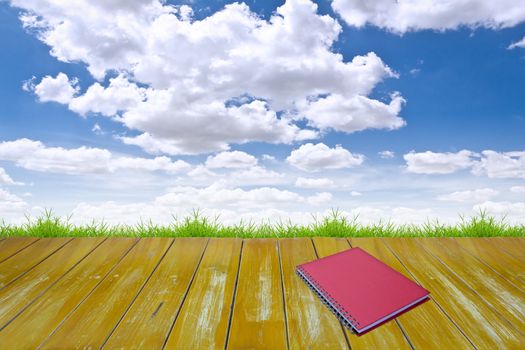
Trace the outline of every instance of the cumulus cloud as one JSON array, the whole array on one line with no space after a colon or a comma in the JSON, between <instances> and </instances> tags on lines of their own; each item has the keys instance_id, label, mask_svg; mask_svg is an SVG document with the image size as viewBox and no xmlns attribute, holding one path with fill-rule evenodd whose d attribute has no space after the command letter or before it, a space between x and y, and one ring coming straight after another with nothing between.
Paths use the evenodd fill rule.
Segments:
<instances>
[{"instance_id":1,"label":"cumulus cloud","mask_svg":"<svg viewBox=\"0 0 525 350\"><path fill-rule=\"evenodd\" d=\"M307 143L292 151L286 160L291 165L299 169L307 171L318 171L324 169L333 169L348 168L362 164L364 160L364 156L360 154L352 154L352 153L338 144L335 148L331 148L322 143L315 144Z\"/></svg>"},{"instance_id":2,"label":"cumulus cloud","mask_svg":"<svg viewBox=\"0 0 525 350\"><path fill-rule=\"evenodd\" d=\"M406 162L408 172L423 174L448 174L471 167L474 163L472 157L476 155L475 153L467 150L463 150L456 153L449 152L445 153L437 153L430 151L418 153L412 151L403 156Z\"/></svg>"},{"instance_id":3,"label":"cumulus cloud","mask_svg":"<svg viewBox=\"0 0 525 350\"><path fill-rule=\"evenodd\" d=\"M331 196L326 194L318 194L309 197L305 197L297 193L286 190L282 190L272 187L260 187L247 190L236 187L231 187L224 181L218 181L209 186L200 188L188 186L178 186L170 188L167 194L155 198L155 204L163 206L186 208L190 207L197 208L244 208L267 207L274 205L285 205L297 203L319 204L331 199Z\"/></svg>"},{"instance_id":4,"label":"cumulus cloud","mask_svg":"<svg viewBox=\"0 0 525 350\"><path fill-rule=\"evenodd\" d=\"M207 167L212 169L217 168L230 168L234 169L245 168L251 167L256 165L258 161L255 157L245 152L239 151L232 151L230 152L221 152L216 155L208 157L205 163Z\"/></svg>"},{"instance_id":5,"label":"cumulus cloud","mask_svg":"<svg viewBox=\"0 0 525 350\"><path fill-rule=\"evenodd\" d=\"M458 191L438 196L437 199L443 201L468 202L479 202L486 201L498 195L500 191L490 188L481 188L483 189L468 190L462 191Z\"/></svg>"},{"instance_id":6,"label":"cumulus cloud","mask_svg":"<svg viewBox=\"0 0 525 350\"><path fill-rule=\"evenodd\" d=\"M476 162L472 170L474 174L480 175L482 174L487 176L490 178L525 178L525 151L503 152L502 153L490 150L486 150L482 152L482 157L479 162Z\"/></svg>"},{"instance_id":7,"label":"cumulus cloud","mask_svg":"<svg viewBox=\"0 0 525 350\"><path fill-rule=\"evenodd\" d=\"M295 186L300 188L315 189L323 189L330 188L334 186L334 182L331 180L327 178L310 178L298 177L295 183Z\"/></svg>"},{"instance_id":8,"label":"cumulus cloud","mask_svg":"<svg viewBox=\"0 0 525 350\"><path fill-rule=\"evenodd\" d=\"M525 35L522 39L516 42L509 45L508 49L521 48L525 48Z\"/></svg>"},{"instance_id":9,"label":"cumulus cloud","mask_svg":"<svg viewBox=\"0 0 525 350\"><path fill-rule=\"evenodd\" d=\"M170 174L189 170L190 165L184 161L178 160L174 162L169 157L157 157L153 159L136 157L116 156L106 149L82 147L68 149L60 147L49 147L41 142L24 138L13 141L6 141L0 142L0 160L12 161L18 166L30 170L36 171L69 174L82 174L105 173L121 170L162 171Z\"/></svg>"},{"instance_id":10,"label":"cumulus cloud","mask_svg":"<svg viewBox=\"0 0 525 350\"><path fill-rule=\"evenodd\" d=\"M0 219L3 217L3 214L20 214L27 209L28 205L26 202L19 197L11 193L4 189L0 188L0 213L2 213L2 217Z\"/></svg>"},{"instance_id":11,"label":"cumulus cloud","mask_svg":"<svg viewBox=\"0 0 525 350\"><path fill-rule=\"evenodd\" d=\"M357 191L351 191L350 195L353 197L363 196L362 195L362 193Z\"/></svg>"},{"instance_id":12,"label":"cumulus cloud","mask_svg":"<svg viewBox=\"0 0 525 350\"><path fill-rule=\"evenodd\" d=\"M512 27L525 20L525 8L522 1L516 0L487 1L481 0L464 0L446 1L432 0L420 2L415 2L411 0L400 0L396 1L384 0L370 2L365 0L332 0L332 7L344 20L349 25L359 27L369 24L400 34L410 31L430 29L442 31L456 29L463 26L473 28L482 27L492 29L498 29Z\"/></svg>"},{"instance_id":13,"label":"cumulus cloud","mask_svg":"<svg viewBox=\"0 0 525 350\"><path fill-rule=\"evenodd\" d=\"M227 180L232 183L239 185L246 184L254 185L261 184L274 184L283 183L285 180L285 174L270 170L260 166L254 166L250 168L232 172L232 173L226 175Z\"/></svg>"},{"instance_id":14,"label":"cumulus cloud","mask_svg":"<svg viewBox=\"0 0 525 350\"><path fill-rule=\"evenodd\" d=\"M368 97L375 86L384 79L398 76L373 52L346 60L332 49L342 29L335 18L317 13L317 5L309 0L287 0L267 21L254 13L244 3L234 3L200 20L193 19L191 7L173 6L157 0L120 2L94 1L59 2L55 1L12 0L12 5L22 9L21 22L51 48L51 55L64 62L83 62L98 81L81 94L76 91L75 84L62 73L57 76L67 93L47 99L62 102L78 114L96 113L111 117L135 132L121 138L124 143L136 145L153 154L195 154L230 150L230 145L255 141L286 144L318 138L322 129L350 132L366 129L396 129L406 124L399 114L405 99L394 93L388 103ZM104 83L107 72L117 75ZM47 83L46 76L39 85ZM304 119L309 128L302 127Z\"/></svg>"},{"instance_id":15,"label":"cumulus cloud","mask_svg":"<svg viewBox=\"0 0 525 350\"><path fill-rule=\"evenodd\" d=\"M23 183L14 181L7 173L4 168L1 168L0 166L0 184L11 185L23 185Z\"/></svg>"},{"instance_id":16,"label":"cumulus cloud","mask_svg":"<svg viewBox=\"0 0 525 350\"><path fill-rule=\"evenodd\" d=\"M356 96L349 98L340 94L335 94L313 101L309 101L304 111L304 115L311 126L324 130L332 130L350 133L367 129L397 129L403 127L406 123L403 119L398 116L405 101L400 95L394 94L389 104L385 104L382 102L362 96Z\"/></svg>"},{"instance_id":17,"label":"cumulus cloud","mask_svg":"<svg viewBox=\"0 0 525 350\"><path fill-rule=\"evenodd\" d=\"M392 151L387 150L379 152L378 151L379 156L383 159L390 159L395 157L395 153Z\"/></svg>"},{"instance_id":18,"label":"cumulus cloud","mask_svg":"<svg viewBox=\"0 0 525 350\"><path fill-rule=\"evenodd\" d=\"M138 87L136 84L132 83L122 74L109 80L109 87L104 87L97 82L90 86L85 93L77 97L70 99L69 104L69 108L73 111L84 116L89 112L96 113L106 116L114 116L119 112L128 110L136 106L146 98L146 89Z\"/></svg>"},{"instance_id":19,"label":"cumulus cloud","mask_svg":"<svg viewBox=\"0 0 525 350\"><path fill-rule=\"evenodd\" d=\"M51 101L63 104L68 104L73 98L73 97L79 90L76 79L69 79L65 73L59 73L56 77L46 76L36 85L28 84L30 85L25 85L25 89L28 89L34 92L38 97L41 102L47 102Z\"/></svg>"}]
</instances>

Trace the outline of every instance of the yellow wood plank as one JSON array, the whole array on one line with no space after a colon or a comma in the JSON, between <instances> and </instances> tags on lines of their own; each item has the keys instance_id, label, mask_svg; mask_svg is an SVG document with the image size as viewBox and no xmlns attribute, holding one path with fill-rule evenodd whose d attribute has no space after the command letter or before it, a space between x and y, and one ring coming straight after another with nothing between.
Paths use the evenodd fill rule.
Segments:
<instances>
[{"instance_id":1,"label":"yellow wood plank","mask_svg":"<svg viewBox=\"0 0 525 350\"><path fill-rule=\"evenodd\" d=\"M525 337L505 319L491 307L473 290L434 257L423 249L413 238L383 238L382 240L394 251L396 255L415 278L428 290L439 305L443 307L451 319L456 323L475 346L481 349L493 349L497 348L514 349L522 349L525 342Z\"/></svg>"},{"instance_id":2,"label":"yellow wood plank","mask_svg":"<svg viewBox=\"0 0 525 350\"><path fill-rule=\"evenodd\" d=\"M340 323L333 315L319 300L317 296L313 293L296 273L295 269L297 265L317 259L313 245L310 239L304 238L279 239L282 271L287 319L287 325L290 349L347 349L348 345L345 335Z\"/></svg>"},{"instance_id":3,"label":"yellow wood plank","mask_svg":"<svg viewBox=\"0 0 525 350\"><path fill-rule=\"evenodd\" d=\"M244 241L234 307L228 344L228 349L283 349L287 347L285 318L277 240L273 239L252 239Z\"/></svg>"},{"instance_id":4,"label":"yellow wood plank","mask_svg":"<svg viewBox=\"0 0 525 350\"><path fill-rule=\"evenodd\" d=\"M215 238L210 240L191 287L188 293L166 344L166 349L223 349L225 345L236 278L237 276L242 240L233 238Z\"/></svg>"},{"instance_id":5,"label":"yellow wood plank","mask_svg":"<svg viewBox=\"0 0 525 350\"><path fill-rule=\"evenodd\" d=\"M116 267L97 287L90 295L60 326L40 347L40 349L74 348L79 349L91 349L100 348L140 290L150 276L164 254L173 242L173 238L143 238L137 244L119 263Z\"/></svg>"},{"instance_id":6,"label":"yellow wood plank","mask_svg":"<svg viewBox=\"0 0 525 350\"><path fill-rule=\"evenodd\" d=\"M18 277L32 268L43 260L47 258L71 240L71 238L44 238L37 241L0 264L0 288L5 286L14 280Z\"/></svg>"},{"instance_id":7,"label":"yellow wood plank","mask_svg":"<svg viewBox=\"0 0 525 350\"><path fill-rule=\"evenodd\" d=\"M525 291L525 262L518 259L513 256L494 246L493 242L477 239L479 238L458 238L458 242L460 246L479 259L497 272L520 289Z\"/></svg>"},{"instance_id":8,"label":"yellow wood plank","mask_svg":"<svg viewBox=\"0 0 525 350\"><path fill-rule=\"evenodd\" d=\"M38 238L28 237L13 237L11 238L6 238L0 242L0 263L9 258L18 252L39 240Z\"/></svg>"},{"instance_id":9,"label":"yellow wood plank","mask_svg":"<svg viewBox=\"0 0 525 350\"><path fill-rule=\"evenodd\" d=\"M417 349L463 349L474 348L467 339L458 329L455 325L442 311L435 302L432 297L431 300L422 304L398 317L397 320L403 328L413 346ZM412 280L418 282L405 268L387 247L378 238L351 238L349 240L352 246L361 248Z\"/></svg>"},{"instance_id":10,"label":"yellow wood plank","mask_svg":"<svg viewBox=\"0 0 525 350\"><path fill-rule=\"evenodd\" d=\"M523 262L525 262L525 238L519 237L492 237L490 238L482 238L479 240L483 240L492 245L495 249L502 250L508 254L509 254Z\"/></svg>"},{"instance_id":11,"label":"yellow wood plank","mask_svg":"<svg viewBox=\"0 0 525 350\"><path fill-rule=\"evenodd\" d=\"M146 285L104 346L105 349L161 349L189 287L208 240L207 238L176 238L174 243Z\"/></svg>"},{"instance_id":12,"label":"yellow wood plank","mask_svg":"<svg viewBox=\"0 0 525 350\"><path fill-rule=\"evenodd\" d=\"M510 283L500 275L471 255L465 252L459 245L460 241L454 238L425 238L427 239L416 239L424 248L435 256L440 260L454 273L460 278L478 294L489 304L508 320L525 335L525 293L514 285Z\"/></svg>"},{"instance_id":13,"label":"yellow wood plank","mask_svg":"<svg viewBox=\"0 0 525 350\"><path fill-rule=\"evenodd\" d=\"M49 289L11 322L0 331L0 343L4 349L34 349L47 338L50 334L60 323L104 278L137 241L136 239L126 238L109 238L97 248L97 249Z\"/></svg>"},{"instance_id":14,"label":"yellow wood plank","mask_svg":"<svg viewBox=\"0 0 525 350\"><path fill-rule=\"evenodd\" d=\"M410 349L410 346L397 323L393 319L379 327L365 334L358 336L354 334L345 328L345 331L350 342L351 349L368 349L372 348L379 349L385 348ZM317 237L312 239L319 258L334 254L351 248L346 239L342 238L337 238Z\"/></svg>"},{"instance_id":15,"label":"yellow wood plank","mask_svg":"<svg viewBox=\"0 0 525 350\"><path fill-rule=\"evenodd\" d=\"M0 325L4 325L18 313L54 283L61 278L76 264L101 243L104 241L104 238L84 238L80 239L76 239L71 242L17 280L0 290Z\"/></svg>"}]
</instances>

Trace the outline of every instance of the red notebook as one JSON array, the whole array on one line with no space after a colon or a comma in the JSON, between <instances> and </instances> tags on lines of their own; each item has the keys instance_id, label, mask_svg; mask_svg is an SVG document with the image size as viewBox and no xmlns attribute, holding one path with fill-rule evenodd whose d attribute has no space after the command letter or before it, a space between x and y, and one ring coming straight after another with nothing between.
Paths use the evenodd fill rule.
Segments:
<instances>
[{"instance_id":1,"label":"red notebook","mask_svg":"<svg viewBox=\"0 0 525 350\"><path fill-rule=\"evenodd\" d=\"M398 315L428 298L430 292L358 247L348 250L307 263L297 266L297 272L309 286L322 300L339 319L345 325L357 333L362 333Z\"/></svg>"}]
</instances>

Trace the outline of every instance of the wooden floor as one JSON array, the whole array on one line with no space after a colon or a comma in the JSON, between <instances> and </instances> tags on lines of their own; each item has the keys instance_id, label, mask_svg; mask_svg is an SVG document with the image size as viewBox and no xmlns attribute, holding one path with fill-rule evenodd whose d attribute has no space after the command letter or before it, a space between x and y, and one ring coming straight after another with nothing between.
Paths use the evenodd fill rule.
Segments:
<instances>
[{"instance_id":1,"label":"wooden floor","mask_svg":"<svg viewBox=\"0 0 525 350\"><path fill-rule=\"evenodd\" d=\"M229 239L183 238L75 238L36 239L32 238L0 239L0 344L2 349L73 349L132 349L225 349L344 349L468 349L525 348L525 238L446 238L442 239L362 238ZM431 291L431 300L370 332L359 337L347 331L293 272L296 265L356 246L360 247Z\"/></svg>"}]
</instances>

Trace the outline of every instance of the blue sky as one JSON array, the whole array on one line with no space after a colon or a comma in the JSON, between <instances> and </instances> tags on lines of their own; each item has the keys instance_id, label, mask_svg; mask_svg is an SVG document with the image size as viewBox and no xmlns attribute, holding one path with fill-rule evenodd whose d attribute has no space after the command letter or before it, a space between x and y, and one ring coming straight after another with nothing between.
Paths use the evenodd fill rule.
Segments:
<instances>
[{"instance_id":1,"label":"blue sky","mask_svg":"<svg viewBox=\"0 0 525 350\"><path fill-rule=\"evenodd\" d=\"M496 215L507 215L512 221L525 222L525 88L525 5L509 0L496 4L475 0L457 1L458 9L433 7L413 10L403 4L372 8L360 1L325 1L251 2L234 5L219 1L169 2L79 2L73 5L20 0L0 3L0 122L0 216L17 223L27 214L36 215L48 207L79 222L97 219L116 223L134 221L143 216L163 223L199 207L211 215L220 214L226 224L241 219L295 220L307 223L312 212L321 215L333 207L370 222L388 218L396 222L419 222L435 218L448 222L483 208ZM464 5L472 11L458 10Z\"/></svg>"}]
</instances>

